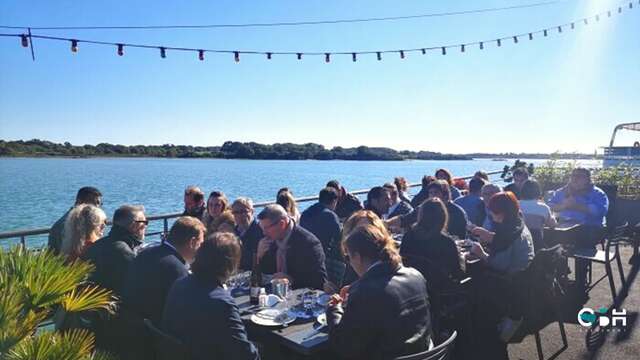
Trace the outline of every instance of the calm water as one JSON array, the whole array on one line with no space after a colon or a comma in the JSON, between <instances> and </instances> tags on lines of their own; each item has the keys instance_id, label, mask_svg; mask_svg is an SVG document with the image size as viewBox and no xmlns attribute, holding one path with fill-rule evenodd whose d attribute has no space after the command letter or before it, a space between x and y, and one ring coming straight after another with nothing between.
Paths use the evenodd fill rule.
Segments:
<instances>
[{"instance_id":1,"label":"calm water","mask_svg":"<svg viewBox=\"0 0 640 360\"><path fill-rule=\"evenodd\" d=\"M231 200L239 196L249 196L257 202L273 200L278 189L286 185L293 191L296 197L314 195L331 179L337 179L349 190L364 189L390 181L396 176L404 176L411 182L419 182L423 174L433 174L437 168L445 167L458 176L470 175L479 169L489 171L498 170L511 161L474 160L470 161L413 161L391 162L373 161L369 162L349 161L286 161L199 159L105 158L77 159L1 158L0 163L0 232L50 226L73 204L77 190L83 186L95 186L103 192L104 209L110 218L117 206L125 203L145 205L147 214L160 214L182 211L183 190L188 185L198 185L207 193L214 189L224 191ZM46 238L33 238L29 239L29 246L39 246ZM158 229L162 224L157 221L150 229ZM593 166L593 161L585 164ZM540 160L533 163L545 162Z\"/></svg>"}]
</instances>

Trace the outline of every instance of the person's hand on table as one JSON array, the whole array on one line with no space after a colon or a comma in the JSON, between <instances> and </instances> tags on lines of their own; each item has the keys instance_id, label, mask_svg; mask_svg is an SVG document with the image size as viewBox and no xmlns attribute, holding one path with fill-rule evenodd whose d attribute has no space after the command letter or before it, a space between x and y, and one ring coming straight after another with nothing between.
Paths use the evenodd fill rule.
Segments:
<instances>
[{"instance_id":1,"label":"person's hand on table","mask_svg":"<svg viewBox=\"0 0 640 360\"><path fill-rule=\"evenodd\" d=\"M494 233L481 227L475 227L471 232L473 235L480 239L481 242L487 244L485 243L490 243L493 239Z\"/></svg>"},{"instance_id":2,"label":"person's hand on table","mask_svg":"<svg viewBox=\"0 0 640 360\"><path fill-rule=\"evenodd\" d=\"M337 294L333 294L330 299L328 303L328 306L331 307L337 306L337 305L342 303L344 301L342 297L341 296Z\"/></svg>"}]
</instances>

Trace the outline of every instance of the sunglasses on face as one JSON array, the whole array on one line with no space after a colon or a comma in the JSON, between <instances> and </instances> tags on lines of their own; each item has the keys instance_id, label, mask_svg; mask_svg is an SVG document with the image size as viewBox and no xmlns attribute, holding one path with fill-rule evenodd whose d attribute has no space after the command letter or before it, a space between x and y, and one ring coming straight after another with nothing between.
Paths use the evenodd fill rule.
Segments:
<instances>
[{"instance_id":1,"label":"sunglasses on face","mask_svg":"<svg viewBox=\"0 0 640 360\"><path fill-rule=\"evenodd\" d=\"M134 220L134 222L144 224L146 226L150 225L149 224L149 220Z\"/></svg>"}]
</instances>

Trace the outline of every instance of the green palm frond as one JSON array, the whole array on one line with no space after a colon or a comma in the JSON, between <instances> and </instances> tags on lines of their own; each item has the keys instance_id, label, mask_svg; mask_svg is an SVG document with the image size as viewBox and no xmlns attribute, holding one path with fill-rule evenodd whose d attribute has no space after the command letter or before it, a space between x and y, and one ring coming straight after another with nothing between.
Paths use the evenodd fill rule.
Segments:
<instances>
[{"instance_id":1,"label":"green palm frond","mask_svg":"<svg viewBox=\"0 0 640 360\"><path fill-rule=\"evenodd\" d=\"M30 310L25 311L23 307L23 298L18 288L14 286L5 286L0 293L0 353L4 353L23 339L30 335L37 328L38 324L45 320L47 313L43 312L36 313Z\"/></svg>"},{"instance_id":2,"label":"green palm frond","mask_svg":"<svg viewBox=\"0 0 640 360\"><path fill-rule=\"evenodd\" d=\"M44 332L36 337L30 337L21 342L13 349L8 353L7 360L70 360L89 359L92 355L92 351L94 340L94 336L86 330L73 330L61 334L52 332Z\"/></svg>"},{"instance_id":3,"label":"green palm frond","mask_svg":"<svg viewBox=\"0 0 640 360\"><path fill-rule=\"evenodd\" d=\"M96 351L90 359L91 360L118 360L118 358L112 354L100 351Z\"/></svg>"},{"instance_id":4,"label":"green palm frond","mask_svg":"<svg viewBox=\"0 0 640 360\"><path fill-rule=\"evenodd\" d=\"M61 304L62 308L67 312L76 312L97 310L102 309L112 313L115 299L113 296L111 291L95 286L89 286L85 287L77 287L63 297Z\"/></svg>"}]
</instances>

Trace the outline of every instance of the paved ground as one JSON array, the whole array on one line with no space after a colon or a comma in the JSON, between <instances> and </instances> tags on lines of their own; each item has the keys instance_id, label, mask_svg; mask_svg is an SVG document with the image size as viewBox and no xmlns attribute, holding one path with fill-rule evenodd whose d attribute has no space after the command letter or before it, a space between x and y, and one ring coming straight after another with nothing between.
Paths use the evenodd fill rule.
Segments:
<instances>
[{"instance_id":1,"label":"paved ground","mask_svg":"<svg viewBox=\"0 0 640 360\"><path fill-rule=\"evenodd\" d=\"M637 279L640 263L639 259L634 259L635 265L628 264L633 252L631 246L621 246L622 259L628 292L627 296L622 295L621 280L615 267L613 271L616 284L618 309L627 309L627 325L623 330L621 326L614 330L600 331L593 338L599 338L605 340L591 351L587 349L586 341L587 329L577 323L577 309L564 311L566 322L565 326L568 340L568 347L562 351L562 343L557 323L551 323L541 331L542 346L545 359L640 359L640 332L638 328L638 314L640 310L640 283ZM610 308L613 302L609 284L606 278L591 290L584 306L596 309L603 307ZM522 343L509 345L510 359L538 359L534 336L527 336ZM604 266L597 264L594 268L593 279L597 279L605 273Z\"/></svg>"}]
</instances>

